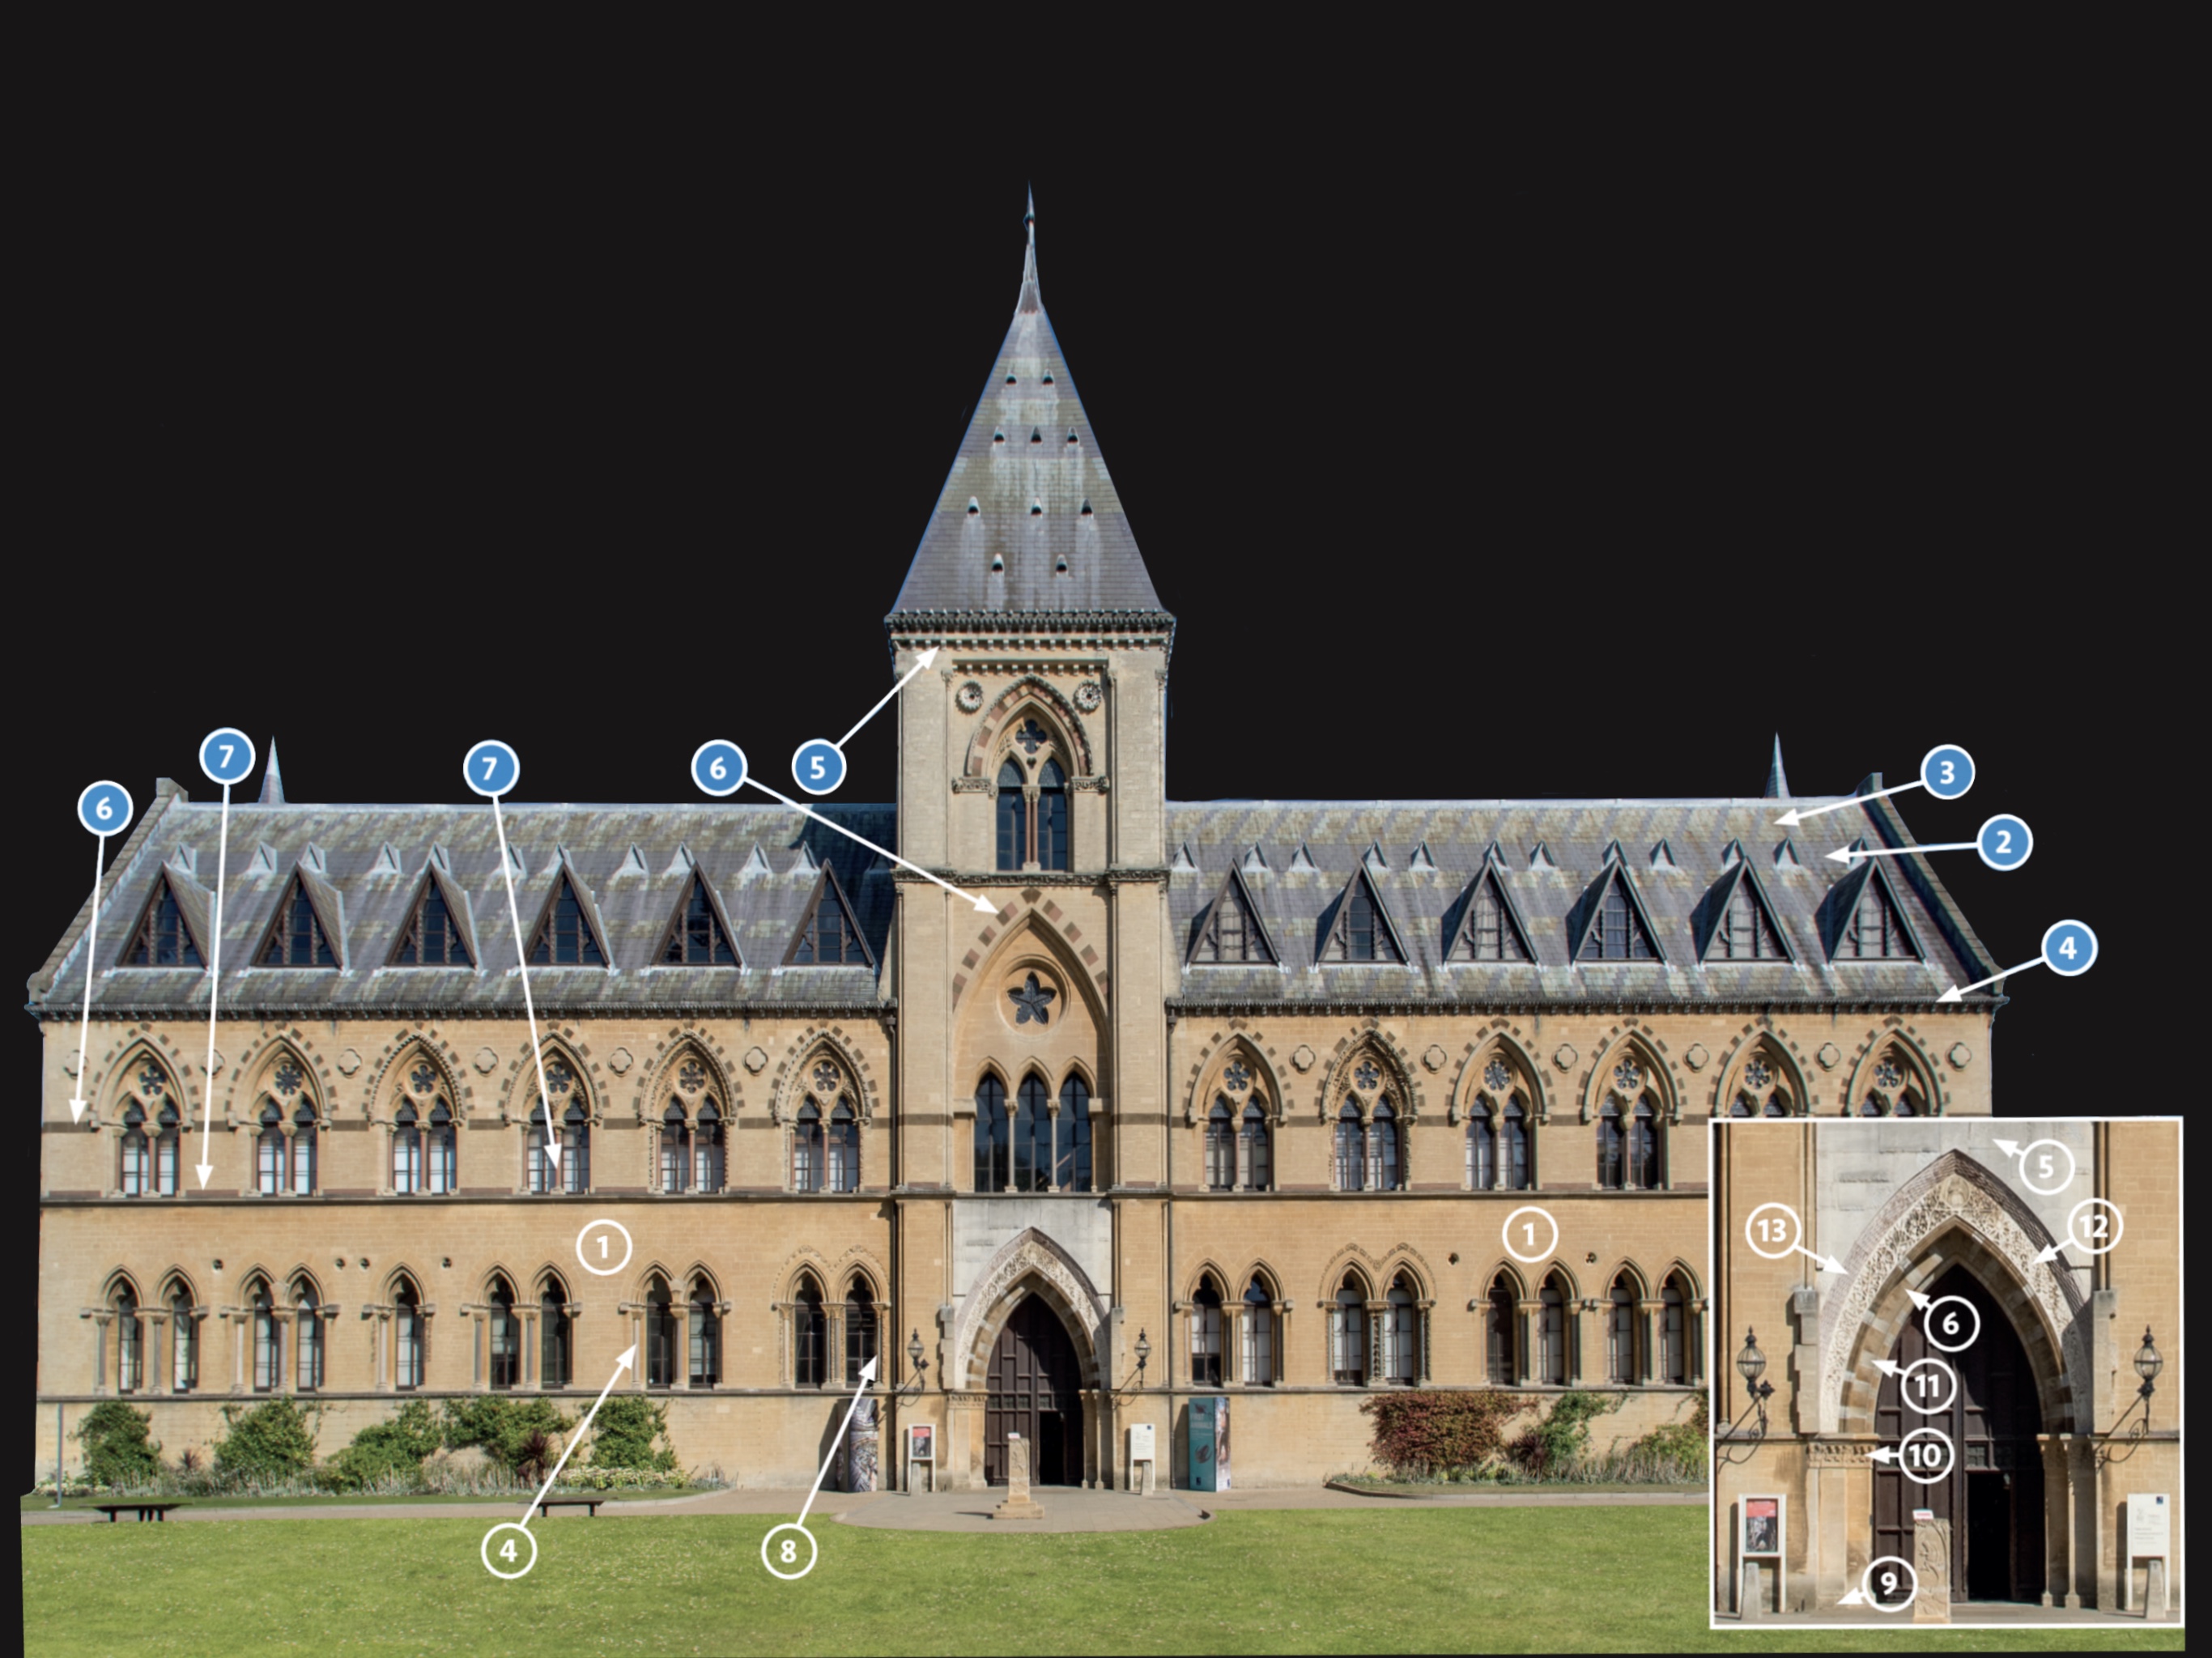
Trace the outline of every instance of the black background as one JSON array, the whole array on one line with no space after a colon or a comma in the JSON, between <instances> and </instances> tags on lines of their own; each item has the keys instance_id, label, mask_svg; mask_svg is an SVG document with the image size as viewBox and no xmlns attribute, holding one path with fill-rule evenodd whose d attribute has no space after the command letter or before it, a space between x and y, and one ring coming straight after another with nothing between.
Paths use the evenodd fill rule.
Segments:
<instances>
[{"instance_id":1,"label":"black background","mask_svg":"<svg viewBox=\"0 0 2212 1658\"><path fill-rule=\"evenodd\" d=\"M1996 1104L2008 1115L2173 1108L2100 1078L2124 987L2148 987L2140 846L2154 806L2117 751L2138 720L2143 586L2164 551L2138 502L2172 447L2134 424L2126 392L2150 302L2130 287L2137 230L2063 107L1982 108L1936 88L1790 111L1792 95L1612 109L1594 100L1508 114L1443 94L1326 106L1234 88L1142 104L1114 127L1061 119L923 122L857 105L809 121L730 96L598 98L579 82L505 106L458 88L325 103L328 88L156 107L91 94L38 155L18 245L33 428L18 452L44 522L17 525L11 677L28 745L17 755L13 932L19 969L35 971L83 899L94 849L70 809L86 781L114 777L146 805L163 774L207 799L195 747L219 723L277 741L293 800L457 800L465 747L499 734L521 752L526 799L685 800L693 748L726 734L773 778L800 739L843 730L890 683L882 627L1012 313L1033 184L1043 296L1161 598L1177 616L1166 780L1171 799L1752 795L1777 732L1798 791L1844 792L1872 769L1902 781L1939 740L1971 749L1981 780L1963 801L1900 800L1920 839L1963 839L2000 809L2027 817L2038 850L2012 875L1947 853L1936 867L2000 964L2030 960L2049 921L2075 915L2100 930L2104 959L2085 979L2024 974L1996 1024ZM882 717L850 746L849 799L890 798L891 725ZM35 1120L38 1027L21 1018L10 1053L25 1131ZM38 1174L18 1158L12 1194L29 1223Z\"/></svg>"}]
</instances>

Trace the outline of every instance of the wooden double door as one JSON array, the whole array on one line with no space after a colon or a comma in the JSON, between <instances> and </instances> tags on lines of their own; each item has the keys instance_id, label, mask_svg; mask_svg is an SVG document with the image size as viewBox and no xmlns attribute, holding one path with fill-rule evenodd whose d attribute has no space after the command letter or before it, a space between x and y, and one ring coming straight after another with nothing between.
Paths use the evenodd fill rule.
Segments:
<instances>
[{"instance_id":1,"label":"wooden double door","mask_svg":"<svg viewBox=\"0 0 2212 1658\"><path fill-rule=\"evenodd\" d=\"M1908 1382L1885 1372L1876 1404L1876 1431L1883 1445L1896 1447L1915 1429L1931 1426L1948 1436L1954 1450L1948 1472L1928 1485L1913 1480L1895 1464L1876 1464L1874 1479L1874 1555L1913 1559L1914 1509L1923 1508L1951 1522L1951 1600L2038 1600L2046 1587L2043 1469L2038 1437L2042 1423L2035 1380L2025 1350L2008 1316L1975 1277L1955 1266L1923 1291L1935 1302L1958 1297L1979 1315L1979 1333L1962 1351L1948 1351L1930 1340L1930 1323L1957 1313L1964 1333L1973 1327L1955 1301L1915 1312L1889 1357L1901 1369L1929 1357L1949 1364L1959 1382L1948 1406L1930 1414L1908 1406L1904 1389L1920 1390L1930 1370L1914 1371ZM1936 1325L1945 1346L1959 1344Z\"/></svg>"},{"instance_id":2,"label":"wooden double door","mask_svg":"<svg viewBox=\"0 0 2212 1658\"><path fill-rule=\"evenodd\" d=\"M1044 1301L1032 1295L1013 1309L996 1340L988 1371L985 1423L985 1478L989 1485L1008 1483L1008 1434L1019 1433L1030 1448L1030 1479L1035 1485L1080 1485L1083 1480L1081 1369L1073 1340L1054 1309Z\"/></svg>"}]
</instances>

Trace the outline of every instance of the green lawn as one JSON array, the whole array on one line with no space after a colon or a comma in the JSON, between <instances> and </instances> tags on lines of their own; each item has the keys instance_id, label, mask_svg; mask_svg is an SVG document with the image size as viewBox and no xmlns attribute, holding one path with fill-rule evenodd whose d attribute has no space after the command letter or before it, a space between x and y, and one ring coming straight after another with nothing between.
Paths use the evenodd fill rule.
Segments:
<instances>
[{"instance_id":1,"label":"green lawn","mask_svg":"<svg viewBox=\"0 0 2212 1658\"><path fill-rule=\"evenodd\" d=\"M193 1508L319 1508L323 1507L510 1503L519 1513L527 1499L527 1494L386 1496L319 1494L305 1496L232 1496L148 1498L144 1501L175 1502ZM699 1494L712 1487L632 1488L614 1491L554 1491L556 1500L573 1496L592 1497L611 1503L631 1501L658 1501ZM70 1497L64 1500L64 1509L91 1509L104 1503L139 1501L105 1497ZM26 1495L21 1500L21 1512L52 1511L53 1504L51 1496Z\"/></svg>"},{"instance_id":2,"label":"green lawn","mask_svg":"<svg viewBox=\"0 0 2212 1658\"><path fill-rule=\"evenodd\" d=\"M1866 1632L1711 1634L1705 1629L1706 1517L1702 1509L1637 1508L1232 1512L1201 1527L1151 1533L996 1537L861 1530L817 1515L820 1563L807 1579L779 1583L758 1562L770 1516L644 1517L545 1528L535 1571L513 1584L489 1578L477 1555L485 1521L455 1520L206 1522L21 1529L25 1625L29 1654L255 1653L738 1653L1395 1652L1864 1649ZM1909 1627L1880 1636L1884 1649L2182 1649L2180 1631L1917 1636Z\"/></svg>"},{"instance_id":3,"label":"green lawn","mask_svg":"<svg viewBox=\"0 0 2212 1658\"><path fill-rule=\"evenodd\" d=\"M1433 1497L1487 1495L1510 1497L1532 1494L1608 1495L1628 1494L1703 1495L1709 1488L1704 1484L1607 1481L1595 1482L1547 1481L1508 1484L1501 1482L1398 1481L1353 1476L1341 1476L1328 1483L1338 1487L1382 1496Z\"/></svg>"}]
</instances>

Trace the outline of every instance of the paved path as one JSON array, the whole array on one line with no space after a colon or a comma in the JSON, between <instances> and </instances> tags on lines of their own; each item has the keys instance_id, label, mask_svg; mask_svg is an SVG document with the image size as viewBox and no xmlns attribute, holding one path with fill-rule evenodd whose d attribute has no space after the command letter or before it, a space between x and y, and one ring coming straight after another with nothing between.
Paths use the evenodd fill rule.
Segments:
<instances>
[{"instance_id":1,"label":"paved path","mask_svg":"<svg viewBox=\"0 0 2212 1658\"><path fill-rule=\"evenodd\" d=\"M520 1500L478 1503L351 1504L254 1507L193 1505L171 1511L168 1521L192 1521L359 1519L519 1519L524 1506ZM805 1490L734 1489L672 1498L605 1503L596 1517L690 1514L796 1515L805 1500ZM106 1516L92 1510L26 1510L21 1516L23 1525L109 1524ZM875 1499L874 1495L822 1492L815 1501L813 1514L829 1515ZM589 1517L582 1510L565 1509L538 1515L532 1524L557 1523ZM122 1525L143 1523L126 1517Z\"/></svg>"},{"instance_id":2,"label":"paved path","mask_svg":"<svg viewBox=\"0 0 2212 1658\"><path fill-rule=\"evenodd\" d=\"M1161 1492L1151 1498L1122 1491L1034 1486L1031 1496L1046 1512L1041 1520L997 1520L991 1513L1004 1493L1000 1490L907 1494L888 1493L840 1516L845 1524L878 1528L1006 1534L1139 1531L1194 1526L1202 1523L1200 1502L1206 1493Z\"/></svg>"}]
</instances>

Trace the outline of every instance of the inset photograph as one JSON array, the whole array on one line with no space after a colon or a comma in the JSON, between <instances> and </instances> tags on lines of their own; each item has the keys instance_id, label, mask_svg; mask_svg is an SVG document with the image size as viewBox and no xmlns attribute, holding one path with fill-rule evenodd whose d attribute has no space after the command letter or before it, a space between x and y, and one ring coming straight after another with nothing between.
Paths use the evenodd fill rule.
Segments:
<instances>
[{"instance_id":1,"label":"inset photograph","mask_svg":"<svg viewBox=\"0 0 2212 1658\"><path fill-rule=\"evenodd\" d=\"M1713 1623L2028 1627L2178 1619L2182 1575L2182 1126L2178 1119L1926 1119L1717 1121L1712 1124L1715 1339Z\"/></svg>"}]
</instances>

